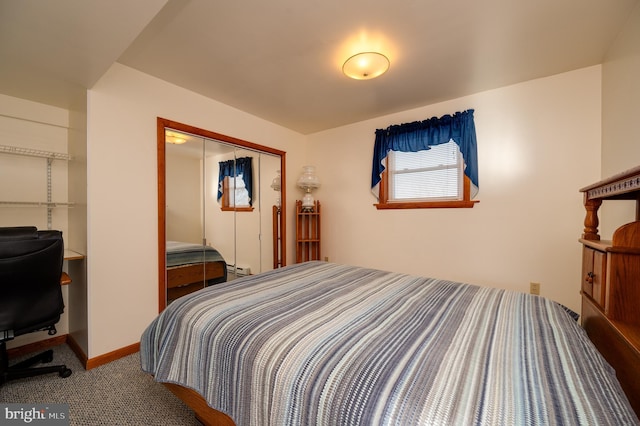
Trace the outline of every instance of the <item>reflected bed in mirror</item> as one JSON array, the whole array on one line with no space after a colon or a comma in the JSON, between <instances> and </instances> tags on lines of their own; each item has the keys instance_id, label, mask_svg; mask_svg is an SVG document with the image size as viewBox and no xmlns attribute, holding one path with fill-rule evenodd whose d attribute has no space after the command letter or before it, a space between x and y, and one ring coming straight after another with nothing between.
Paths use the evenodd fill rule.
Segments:
<instances>
[{"instance_id":1,"label":"reflected bed in mirror","mask_svg":"<svg viewBox=\"0 0 640 426\"><path fill-rule=\"evenodd\" d=\"M244 275L262 272L285 264L286 254L284 215L279 214L279 208L284 211L286 196L284 187L272 188L273 179L277 176L284 180L286 152L158 117L157 123L158 145L158 207L159 311L163 310L170 301L185 294ZM186 264L177 264L170 253L177 243L197 257Z\"/></svg>"},{"instance_id":2,"label":"reflected bed in mirror","mask_svg":"<svg viewBox=\"0 0 640 426\"><path fill-rule=\"evenodd\" d=\"M167 304L180 297L208 286L227 281L227 265L224 259L214 247L175 241L166 241L167 294Z\"/></svg>"}]
</instances>

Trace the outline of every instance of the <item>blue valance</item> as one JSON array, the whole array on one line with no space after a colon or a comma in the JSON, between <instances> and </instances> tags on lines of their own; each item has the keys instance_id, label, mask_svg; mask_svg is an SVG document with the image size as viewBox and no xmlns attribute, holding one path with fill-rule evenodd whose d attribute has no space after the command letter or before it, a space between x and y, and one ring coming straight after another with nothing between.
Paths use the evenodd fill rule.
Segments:
<instances>
[{"instance_id":1,"label":"blue valance","mask_svg":"<svg viewBox=\"0 0 640 426\"><path fill-rule=\"evenodd\" d=\"M241 175L245 184L245 187L248 193L249 201L249 205L252 205L253 200L252 193L252 157L241 157L235 159L219 162L219 174L217 200L219 201L222 196L222 185L225 177L232 177L234 178Z\"/></svg>"},{"instance_id":2,"label":"blue valance","mask_svg":"<svg viewBox=\"0 0 640 426\"><path fill-rule=\"evenodd\" d=\"M459 147L465 163L464 174L468 176L476 192L478 187L477 145L475 127L473 116L474 109L470 109L463 112L457 112L453 115L445 115L439 118L434 117L426 120L397 125L392 125L385 129L377 129L376 134L373 157L372 180L372 190L377 194L377 187L381 180L381 175L385 169L384 161L389 151L412 152L427 150L432 146L446 143L453 140Z\"/></svg>"}]
</instances>

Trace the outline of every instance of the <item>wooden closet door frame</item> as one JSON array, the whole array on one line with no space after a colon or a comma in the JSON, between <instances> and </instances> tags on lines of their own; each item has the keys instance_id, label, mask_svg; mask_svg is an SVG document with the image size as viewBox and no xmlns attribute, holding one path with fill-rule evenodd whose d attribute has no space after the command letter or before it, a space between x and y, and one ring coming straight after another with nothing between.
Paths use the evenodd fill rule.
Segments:
<instances>
[{"instance_id":1,"label":"wooden closet door frame","mask_svg":"<svg viewBox=\"0 0 640 426\"><path fill-rule=\"evenodd\" d=\"M274 155L280 157L281 188L280 201L282 214L280 216L281 246L280 244L282 266L286 266L286 160L286 152L273 148L196 127L157 116L157 174L158 196L158 269L159 283L158 287L159 307L159 312L163 311L166 307L167 282L166 259L166 155L165 129L171 129L200 136L204 138L221 141L242 148L246 148L257 152Z\"/></svg>"}]
</instances>

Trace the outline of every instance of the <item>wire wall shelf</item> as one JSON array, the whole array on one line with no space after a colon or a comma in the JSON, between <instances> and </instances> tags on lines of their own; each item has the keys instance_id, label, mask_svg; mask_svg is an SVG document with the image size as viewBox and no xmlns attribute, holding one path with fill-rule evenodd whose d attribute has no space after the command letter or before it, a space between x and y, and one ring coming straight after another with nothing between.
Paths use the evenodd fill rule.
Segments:
<instances>
[{"instance_id":1,"label":"wire wall shelf","mask_svg":"<svg viewBox=\"0 0 640 426\"><path fill-rule=\"evenodd\" d=\"M49 208L62 207L74 207L75 204L71 202L39 202L17 201L0 201L0 206L15 207L45 207Z\"/></svg>"},{"instance_id":2,"label":"wire wall shelf","mask_svg":"<svg viewBox=\"0 0 640 426\"><path fill-rule=\"evenodd\" d=\"M0 153L26 156L46 158L50 159L71 160L71 156L67 154L63 153L53 152L13 146L0 145Z\"/></svg>"},{"instance_id":3,"label":"wire wall shelf","mask_svg":"<svg viewBox=\"0 0 640 426\"><path fill-rule=\"evenodd\" d=\"M11 201L0 201L0 206L20 208L25 207L46 207L47 211L47 229L52 229L52 209L59 207L73 207L73 203L63 202L52 202L52 164L54 160L69 160L72 158L68 154L34 149L14 146L0 145L0 154L7 154L32 157L46 158L46 169L47 179L46 183L47 197L47 202Z\"/></svg>"}]
</instances>

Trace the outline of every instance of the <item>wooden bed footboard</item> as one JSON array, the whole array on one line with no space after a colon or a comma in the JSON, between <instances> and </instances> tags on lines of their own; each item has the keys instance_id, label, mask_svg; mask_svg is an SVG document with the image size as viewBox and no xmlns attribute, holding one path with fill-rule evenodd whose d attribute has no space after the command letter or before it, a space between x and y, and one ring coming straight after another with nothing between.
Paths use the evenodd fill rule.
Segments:
<instances>
[{"instance_id":1,"label":"wooden bed footboard","mask_svg":"<svg viewBox=\"0 0 640 426\"><path fill-rule=\"evenodd\" d=\"M208 406L207 402L202 396L192 389L186 388L176 384L166 383L162 384L193 410L197 419L205 426L235 426L234 421L227 415Z\"/></svg>"}]
</instances>

